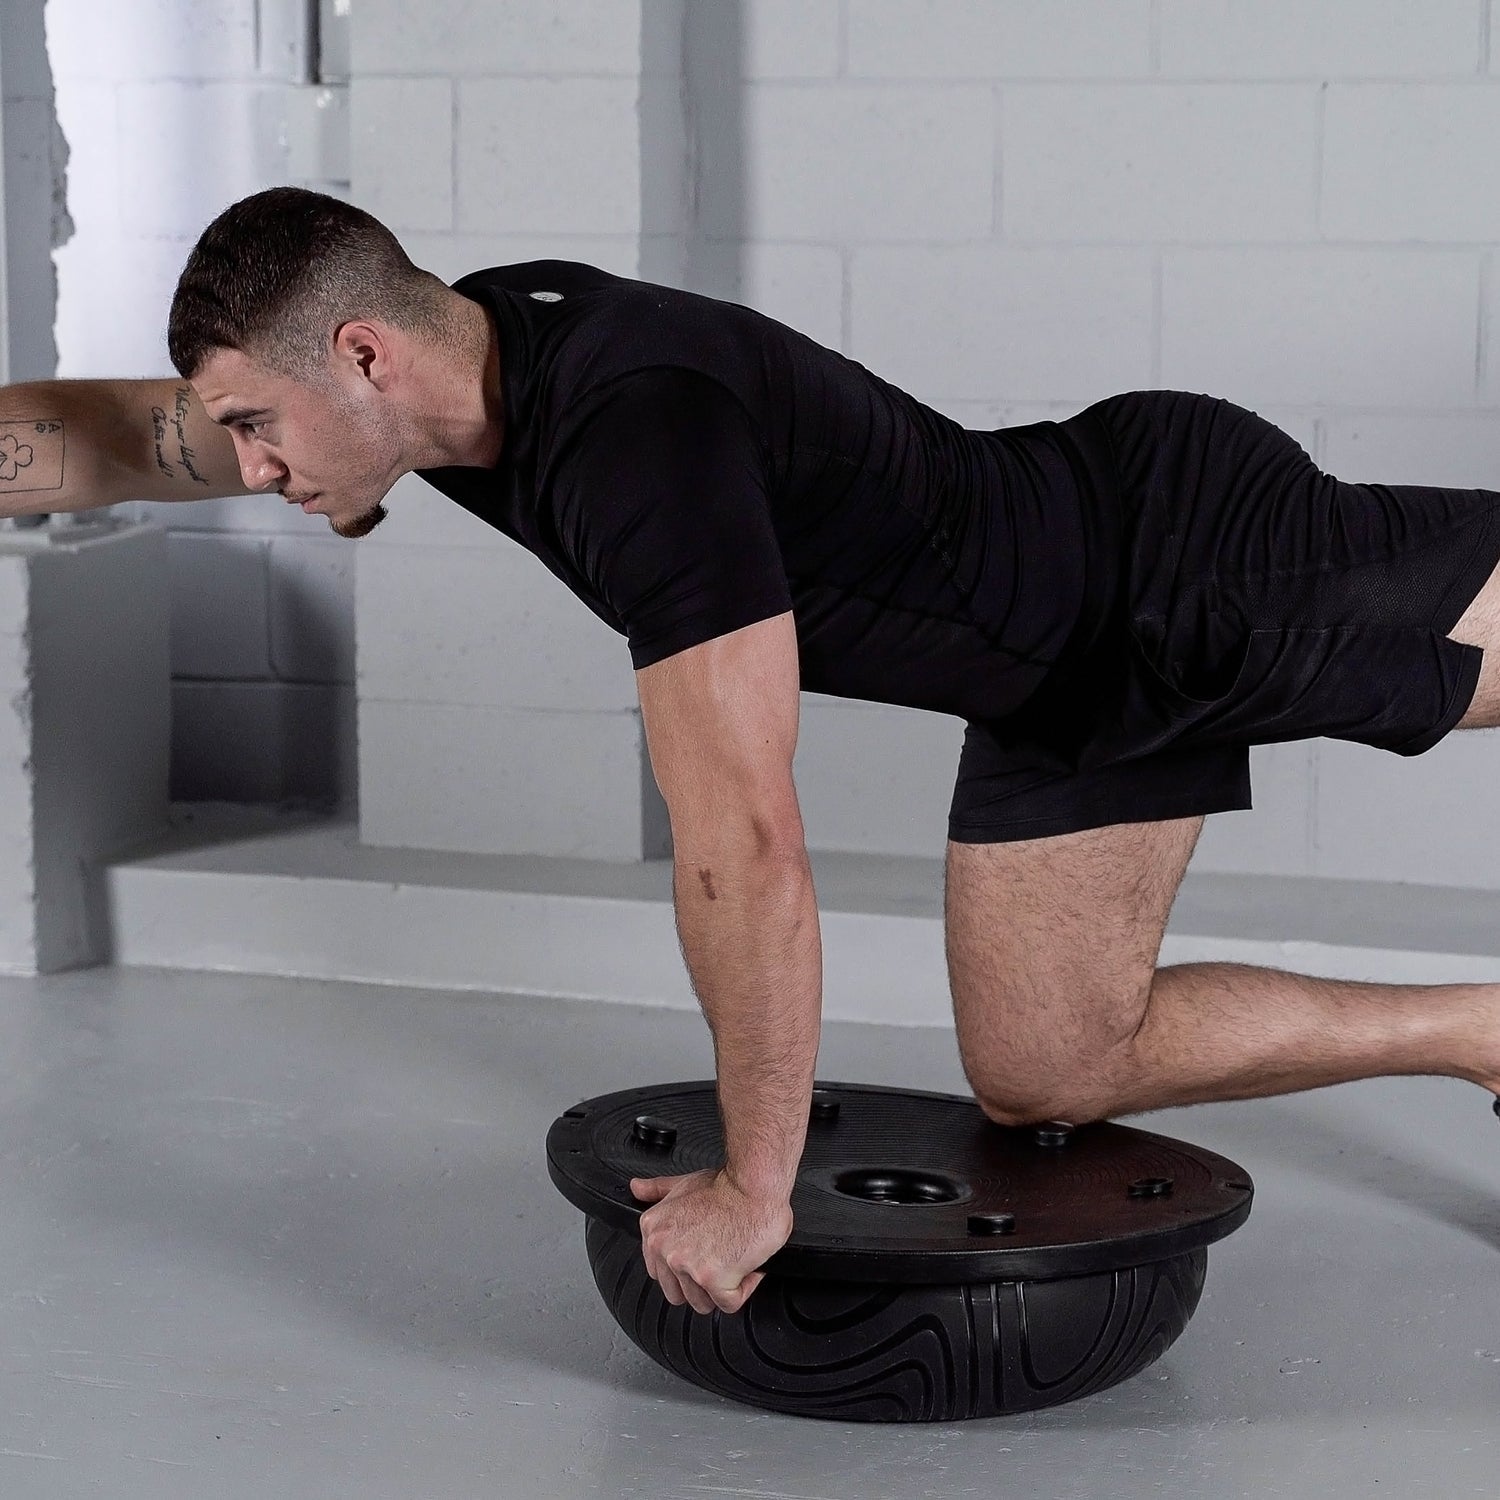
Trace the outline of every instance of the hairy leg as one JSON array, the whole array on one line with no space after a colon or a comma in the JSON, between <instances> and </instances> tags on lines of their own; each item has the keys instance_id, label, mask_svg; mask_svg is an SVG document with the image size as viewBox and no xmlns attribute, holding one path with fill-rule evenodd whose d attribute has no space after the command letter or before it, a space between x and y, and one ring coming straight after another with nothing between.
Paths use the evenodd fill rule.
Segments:
<instances>
[{"instance_id":1,"label":"hairy leg","mask_svg":"<svg viewBox=\"0 0 1500 1500\"><path fill-rule=\"evenodd\" d=\"M1077 1122L1173 1105L1284 1094L1372 1076L1410 1074L1452 1075L1500 1092L1500 984L1388 985L1327 979L1242 964L1200 963L1155 967L1161 935L1202 818L1119 825L1011 844L949 844L945 915L948 961L961 1059L978 1100L992 1118L1012 1126L1052 1117Z\"/></svg>"},{"instance_id":2,"label":"hairy leg","mask_svg":"<svg viewBox=\"0 0 1500 1500\"><path fill-rule=\"evenodd\" d=\"M1052 1116L1116 1060L1142 1023L1167 914L1202 826L1202 815L1189 818L1109 826L1050 837L996 844L948 842L945 877L945 946L960 1056L977 1099L990 1115L1005 1123Z\"/></svg>"},{"instance_id":3,"label":"hairy leg","mask_svg":"<svg viewBox=\"0 0 1500 1500\"><path fill-rule=\"evenodd\" d=\"M1200 818L1115 826L1052 838L993 845L948 845L946 925L949 966L961 1055L977 1096L994 1118L1008 1124L1052 1117L1078 1121L1181 1104L1289 1093L1377 1075L1431 1075L1460 1077L1500 1095L1500 984L1392 985L1328 979L1231 962L1155 966L1167 914L1201 828ZM1478 686L1458 729L1500 726L1500 572L1498 565L1448 635L1485 649Z\"/></svg>"},{"instance_id":4,"label":"hairy leg","mask_svg":"<svg viewBox=\"0 0 1500 1500\"><path fill-rule=\"evenodd\" d=\"M1117 1061L1104 1096L1110 1115L1216 1100L1266 1097L1375 1076L1400 1075L1453 1076L1500 1091L1500 1064L1494 1039L1500 1031L1500 984L1391 985L1327 979L1244 964L1206 962L1158 968L1141 1028Z\"/></svg>"},{"instance_id":5,"label":"hairy leg","mask_svg":"<svg viewBox=\"0 0 1500 1500\"><path fill-rule=\"evenodd\" d=\"M1485 654L1474 696L1463 718L1456 727L1460 729L1492 727L1500 723L1500 565L1499 564L1449 633L1449 638L1484 648Z\"/></svg>"}]
</instances>

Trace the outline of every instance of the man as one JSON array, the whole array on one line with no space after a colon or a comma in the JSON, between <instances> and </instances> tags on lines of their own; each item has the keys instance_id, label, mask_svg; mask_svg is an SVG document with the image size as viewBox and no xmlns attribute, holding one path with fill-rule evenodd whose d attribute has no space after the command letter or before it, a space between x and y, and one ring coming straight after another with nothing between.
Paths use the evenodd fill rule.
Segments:
<instances>
[{"instance_id":1,"label":"man","mask_svg":"<svg viewBox=\"0 0 1500 1500\"><path fill-rule=\"evenodd\" d=\"M6 513L275 490L352 539L379 525L390 485L412 471L526 547L629 643L653 768L672 816L675 908L685 959L714 1038L727 1161L720 1171L636 1182L646 1266L672 1304L737 1312L792 1229L790 1196L806 1130L820 1022L821 937L792 771L800 688L955 713L967 721L946 850L944 927L961 1058L979 1104L999 1124L1089 1120L1176 1104L1284 1093L1382 1074L1447 1074L1500 1091L1500 985L1369 986L1220 962L1155 967L1167 914L1207 812L1250 807L1249 745L1327 735L1417 755L1451 730L1500 723L1500 670L1485 648L1500 637L1500 492L1341 484L1255 413L1208 396L1162 390L1109 396L1064 422L969 432L858 365L750 309L556 260L497 267L445 284L412 266L383 225L342 201L283 187L232 204L201 236L171 306L168 349L184 382L55 382L7 391L3 418L40 417L0 471ZM67 485L38 479L70 443Z\"/></svg>"}]
</instances>

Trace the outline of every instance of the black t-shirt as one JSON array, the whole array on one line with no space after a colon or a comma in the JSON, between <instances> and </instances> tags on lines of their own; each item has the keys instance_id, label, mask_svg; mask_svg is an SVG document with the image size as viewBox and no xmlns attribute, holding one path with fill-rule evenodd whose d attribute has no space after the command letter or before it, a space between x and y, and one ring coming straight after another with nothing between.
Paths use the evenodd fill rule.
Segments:
<instances>
[{"instance_id":1,"label":"black t-shirt","mask_svg":"<svg viewBox=\"0 0 1500 1500\"><path fill-rule=\"evenodd\" d=\"M452 287L489 310L497 328L505 423L502 454L494 467L448 466L416 471L423 479L531 551L627 643L637 670L711 638L792 610L804 690L988 719L1008 714L1033 693L1061 652L1083 605L1086 542L1079 477L1046 423L989 432L967 430L847 358L747 307L557 259L475 270Z\"/></svg>"}]
</instances>

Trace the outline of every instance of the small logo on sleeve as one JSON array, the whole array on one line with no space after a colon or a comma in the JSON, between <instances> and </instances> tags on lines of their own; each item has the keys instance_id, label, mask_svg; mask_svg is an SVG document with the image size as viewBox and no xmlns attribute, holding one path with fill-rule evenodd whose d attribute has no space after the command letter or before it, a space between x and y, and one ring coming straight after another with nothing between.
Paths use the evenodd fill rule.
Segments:
<instances>
[{"instance_id":1,"label":"small logo on sleeve","mask_svg":"<svg viewBox=\"0 0 1500 1500\"><path fill-rule=\"evenodd\" d=\"M556 302L562 300L563 294L553 291L534 291L529 294L531 298L545 302Z\"/></svg>"}]
</instances>

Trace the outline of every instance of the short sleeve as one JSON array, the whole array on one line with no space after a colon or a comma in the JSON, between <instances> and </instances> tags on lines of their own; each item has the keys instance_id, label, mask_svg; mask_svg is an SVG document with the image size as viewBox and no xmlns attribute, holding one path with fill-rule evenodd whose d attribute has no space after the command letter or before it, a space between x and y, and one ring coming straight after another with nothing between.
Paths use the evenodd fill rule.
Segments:
<instances>
[{"instance_id":1,"label":"short sleeve","mask_svg":"<svg viewBox=\"0 0 1500 1500\"><path fill-rule=\"evenodd\" d=\"M624 626L634 667L641 669L686 648L792 609L790 589L773 522L761 445L743 406L726 388L706 375L677 367L657 367L627 375L599 396L568 441L552 474L551 497L558 540L574 566Z\"/></svg>"}]
</instances>

